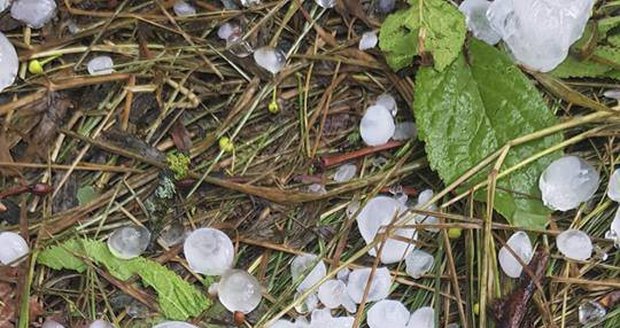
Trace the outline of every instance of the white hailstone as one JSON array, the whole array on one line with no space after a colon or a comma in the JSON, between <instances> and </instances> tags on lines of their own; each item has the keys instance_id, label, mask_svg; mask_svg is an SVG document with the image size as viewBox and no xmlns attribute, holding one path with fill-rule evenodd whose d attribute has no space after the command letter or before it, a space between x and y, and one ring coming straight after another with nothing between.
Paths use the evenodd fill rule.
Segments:
<instances>
[{"instance_id":1,"label":"white hailstone","mask_svg":"<svg viewBox=\"0 0 620 328\"><path fill-rule=\"evenodd\" d=\"M354 321L354 317L333 317L329 309L323 309L321 310L313 310L311 317L311 322L310 327L313 328L352 328Z\"/></svg>"},{"instance_id":2,"label":"white hailstone","mask_svg":"<svg viewBox=\"0 0 620 328\"><path fill-rule=\"evenodd\" d=\"M605 238L613 241L616 248L620 248L620 206L616 211L614 218L610 226L610 230L606 232L605 237Z\"/></svg>"},{"instance_id":3,"label":"white hailstone","mask_svg":"<svg viewBox=\"0 0 620 328\"><path fill-rule=\"evenodd\" d=\"M151 234L145 227L139 226L126 226L115 229L109 237L107 241L107 244L110 251L115 257L122 259L131 259L140 256L147 248L150 242Z\"/></svg>"},{"instance_id":4,"label":"white hailstone","mask_svg":"<svg viewBox=\"0 0 620 328\"><path fill-rule=\"evenodd\" d=\"M378 196L369 200L359 213L356 219L360 233L367 244L371 243L374 239L382 226L388 226L394 219L398 219L407 209L403 204L394 198L383 196ZM387 239L382 247L381 252L381 258L382 263L387 264L398 262L413 250L414 246L399 237L413 241L417 240L417 234L415 229L411 228L399 228L392 231L391 238ZM381 245L368 251L371 256L376 256L377 249L381 248ZM393 239L398 236L399 240Z\"/></svg>"},{"instance_id":5,"label":"white hailstone","mask_svg":"<svg viewBox=\"0 0 620 328\"><path fill-rule=\"evenodd\" d=\"M108 56L97 56L90 60L87 64L87 70L91 76L104 75L108 75L113 73L114 71L113 67L114 65L112 58Z\"/></svg>"},{"instance_id":6,"label":"white hailstone","mask_svg":"<svg viewBox=\"0 0 620 328\"><path fill-rule=\"evenodd\" d=\"M65 327L56 321L51 319L46 319L44 323L42 324L41 328L63 328Z\"/></svg>"},{"instance_id":7,"label":"white hailstone","mask_svg":"<svg viewBox=\"0 0 620 328\"><path fill-rule=\"evenodd\" d=\"M336 6L336 0L315 0L316 4L323 8L328 9L332 8Z\"/></svg>"},{"instance_id":8,"label":"white hailstone","mask_svg":"<svg viewBox=\"0 0 620 328\"><path fill-rule=\"evenodd\" d=\"M0 232L0 245L2 245L0 248L0 263L4 265L12 264L15 268L19 263L15 261L23 257L29 253L30 249L28 245L24 239L19 234L12 232Z\"/></svg>"},{"instance_id":9,"label":"white hailstone","mask_svg":"<svg viewBox=\"0 0 620 328\"><path fill-rule=\"evenodd\" d=\"M0 12L4 11L4 10L10 6L11 2L10 0L0 0Z\"/></svg>"},{"instance_id":10,"label":"white hailstone","mask_svg":"<svg viewBox=\"0 0 620 328\"><path fill-rule=\"evenodd\" d=\"M362 36L359 42L359 50L363 50L362 51L374 48L377 45L378 41L377 32L375 31L370 31L362 34Z\"/></svg>"},{"instance_id":11,"label":"white hailstone","mask_svg":"<svg viewBox=\"0 0 620 328\"><path fill-rule=\"evenodd\" d=\"M352 313L356 313L356 305L347 292L347 288L344 282L340 280L336 280L332 279L327 281L320 286L318 290L318 298L320 301L326 308L333 309L337 308L342 305L348 312Z\"/></svg>"},{"instance_id":12,"label":"white hailstone","mask_svg":"<svg viewBox=\"0 0 620 328\"><path fill-rule=\"evenodd\" d=\"M114 328L114 326L110 323L109 322L104 320L99 319L94 321L89 325L89 328Z\"/></svg>"},{"instance_id":13,"label":"white hailstone","mask_svg":"<svg viewBox=\"0 0 620 328\"><path fill-rule=\"evenodd\" d=\"M177 16L182 17L187 16L191 16L196 15L196 8L190 4L183 0L177 0L173 6L173 10Z\"/></svg>"},{"instance_id":14,"label":"white hailstone","mask_svg":"<svg viewBox=\"0 0 620 328\"><path fill-rule=\"evenodd\" d=\"M255 309L262 300L261 287L257 279L243 270L228 270L222 277L218 286L218 298L224 307L233 312L242 312L247 314Z\"/></svg>"},{"instance_id":15,"label":"white hailstone","mask_svg":"<svg viewBox=\"0 0 620 328\"><path fill-rule=\"evenodd\" d=\"M419 279L420 278L433 267L434 261L434 257L430 254L424 251L415 249L405 258L406 271L408 275L415 279Z\"/></svg>"},{"instance_id":16,"label":"white hailstone","mask_svg":"<svg viewBox=\"0 0 620 328\"><path fill-rule=\"evenodd\" d=\"M324 262L315 255L309 254L303 254L295 257L291 264L291 272L294 283L302 282L297 286L297 291L304 291L310 288L326 276L327 270ZM301 282L302 277L306 277L302 280Z\"/></svg>"},{"instance_id":17,"label":"white hailstone","mask_svg":"<svg viewBox=\"0 0 620 328\"><path fill-rule=\"evenodd\" d=\"M260 5L262 1L260 0L241 0L241 4L245 7L250 7Z\"/></svg>"},{"instance_id":18,"label":"white hailstone","mask_svg":"<svg viewBox=\"0 0 620 328\"><path fill-rule=\"evenodd\" d=\"M518 256L525 265L529 264L533 256L533 248L529 237L524 231L519 231L515 233L507 240L506 245L501 248L498 254L498 258L501 268L508 277L515 278L519 278L523 270L522 266L519 262L509 250L508 247Z\"/></svg>"},{"instance_id":19,"label":"white hailstone","mask_svg":"<svg viewBox=\"0 0 620 328\"><path fill-rule=\"evenodd\" d=\"M567 57L570 46L581 37L592 11L595 0L573 0L569 1L553 0L495 0L489 7L486 14L492 27L503 39L512 56L520 63L527 66L531 69L547 72L553 69Z\"/></svg>"},{"instance_id":20,"label":"white hailstone","mask_svg":"<svg viewBox=\"0 0 620 328\"><path fill-rule=\"evenodd\" d=\"M267 327L270 328L296 328L296 325L288 320L281 319Z\"/></svg>"},{"instance_id":21,"label":"white hailstone","mask_svg":"<svg viewBox=\"0 0 620 328\"><path fill-rule=\"evenodd\" d=\"M347 268L344 268L337 272L336 279L343 281L345 284L348 280L348 278L351 271Z\"/></svg>"},{"instance_id":22,"label":"white hailstone","mask_svg":"<svg viewBox=\"0 0 620 328\"><path fill-rule=\"evenodd\" d=\"M556 245L559 251L565 256L570 259L584 261L591 257L593 249L593 246L590 237L585 233L578 230L570 229L563 232L556 237Z\"/></svg>"},{"instance_id":23,"label":"white hailstone","mask_svg":"<svg viewBox=\"0 0 620 328\"><path fill-rule=\"evenodd\" d=\"M610 177L609 182L607 196L611 199L617 202L620 202L620 169L619 169L614 170L614 171Z\"/></svg>"},{"instance_id":24,"label":"white hailstone","mask_svg":"<svg viewBox=\"0 0 620 328\"><path fill-rule=\"evenodd\" d=\"M620 90L618 89L611 89L613 90L608 90L603 93L603 96L607 98L613 99L620 100Z\"/></svg>"},{"instance_id":25,"label":"white hailstone","mask_svg":"<svg viewBox=\"0 0 620 328\"><path fill-rule=\"evenodd\" d=\"M410 140L415 138L417 134L417 128L414 122L400 122L395 124L395 129L394 134L392 137L393 140L399 141L403 141Z\"/></svg>"},{"instance_id":26,"label":"white hailstone","mask_svg":"<svg viewBox=\"0 0 620 328\"><path fill-rule=\"evenodd\" d=\"M598 188L599 184L599 174L591 164L584 160L576 156L565 156L552 162L545 170L540 177L539 182L539 188L542 193L542 198L545 205L552 210L566 211L577 208L580 204L589 200L594 194Z\"/></svg>"},{"instance_id":27,"label":"white hailstone","mask_svg":"<svg viewBox=\"0 0 620 328\"><path fill-rule=\"evenodd\" d=\"M155 328L199 328L196 326L185 322L175 321L166 321L161 323L154 326L152 327Z\"/></svg>"},{"instance_id":28,"label":"white hailstone","mask_svg":"<svg viewBox=\"0 0 620 328\"><path fill-rule=\"evenodd\" d=\"M422 209L426 211L431 211L433 212L438 210L438 207L434 204L427 205L434 196L434 192L430 189L426 189L419 193L416 208L418 209ZM440 220L436 217L432 216L416 215L416 219L417 223L424 224L438 224ZM437 228L428 227L424 230L432 232L437 232L440 230Z\"/></svg>"},{"instance_id":29,"label":"white hailstone","mask_svg":"<svg viewBox=\"0 0 620 328\"><path fill-rule=\"evenodd\" d=\"M387 93L382 93L384 94L379 95L376 100L375 105L379 106L383 106L385 108L390 112L392 116L396 116L398 109L397 105L396 100L391 94Z\"/></svg>"},{"instance_id":30,"label":"white hailstone","mask_svg":"<svg viewBox=\"0 0 620 328\"><path fill-rule=\"evenodd\" d=\"M318 183L314 183L314 184L309 185L307 189L310 193L322 194L326 194L327 192L324 185Z\"/></svg>"},{"instance_id":31,"label":"white hailstone","mask_svg":"<svg viewBox=\"0 0 620 328\"><path fill-rule=\"evenodd\" d=\"M381 300L373 305L367 313L367 323L370 328L404 328L409 320L410 314L406 307L399 301L393 300Z\"/></svg>"},{"instance_id":32,"label":"white hailstone","mask_svg":"<svg viewBox=\"0 0 620 328\"><path fill-rule=\"evenodd\" d=\"M17 73L19 65L19 61L16 50L13 45L6 37L1 31L0 33L0 92L14 83Z\"/></svg>"},{"instance_id":33,"label":"white hailstone","mask_svg":"<svg viewBox=\"0 0 620 328\"><path fill-rule=\"evenodd\" d=\"M360 122L360 133L361 137L366 144L370 146L378 146L387 143L394 133L395 127L394 119L389 110L382 106L376 105L369 107L366 111Z\"/></svg>"},{"instance_id":34,"label":"white hailstone","mask_svg":"<svg viewBox=\"0 0 620 328\"><path fill-rule=\"evenodd\" d=\"M435 328L434 321L434 309L430 307L421 307L412 313L406 328Z\"/></svg>"},{"instance_id":35,"label":"white hailstone","mask_svg":"<svg viewBox=\"0 0 620 328\"><path fill-rule=\"evenodd\" d=\"M215 297L218 295L219 282L215 282L210 284L207 291L210 296Z\"/></svg>"},{"instance_id":36,"label":"white hailstone","mask_svg":"<svg viewBox=\"0 0 620 328\"><path fill-rule=\"evenodd\" d=\"M369 302L379 301L379 300L384 299L388 296L391 285L391 276L389 271L386 267L376 268L371 282L367 300ZM358 304L361 303L365 290L368 284L368 280L371 274L371 268L360 268L352 271L349 276L349 280L347 286L347 292L354 302Z\"/></svg>"},{"instance_id":37,"label":"white hailstone","mask_svg":"<svg viewBox=\"0 0 620 328\"><path fill-rule=\"evenodd\" d=\"M479 39L491 45L495 45L500 41L501 37L491 26L486 14L491 2L484 0L466 0L459 5L459 10L464 14L467 27L477 39Z\"/></svg>"},{"instance_id":38,"label":"white hailstone","mask_svg":"<svg viewBox=\"0 0 620 328\"><path fill-rule=\"evenodd\" d=\"M226 234L219 230L210 228L202 228L194 231L187 237L184 243L184 253L189 265L191 269L199 273L211 276L221 275L232 267L234 256L234 247L231 240Z\"/></svg>"},{"instance_id":39,"label":"white hailstone","mask_svg":"<svg viewBox=\"0 0 620 328\"><path fill-rule=\"evenodd\" d=\"M217 33L218 37L223 40L228 40L232 35L236 33L239 34L241 33L240 27L238 25L228 22L226 22L219 27Z\"/></svg>"},{"instance_id":40,"label":"white hailstone","mask_svg":"<svg viewBox=\"0 0 620 328\"><path fill-rule=\"evenodd\" d=\"M55 0L15 0L11 8L11 16L15 19L24 23L30 27L35 29L39 29L49 22L55 15L57 6Z\"/></svg>"},{"instance_id":41,"label":"white hailstone","mask_svg":"<svg viewBox=\"0 0 620 328\"><path fill-rule=\"evenodd\" d=\"M302 302L298 303L295 306L295 310L300 314L306 314L311 312L317 308L319 304L319 299L317 293L315 292L316 293L312 293L305 298ZM303 292L296 292L294 298L296 302L302 296Z\"/></svg>"},{"instance_id":42,"label":"white hailstone","mask_svg":"<svg viewBox=\"0 0 620 328\"><path fill-rule=\"evenodd\" d=\"M277 74L286 64L286 59L285 54L281 50L266 46L255 50L253 56L256 63L261 67L273 74Z\"/></svg>"},{"instance_id":43,"label":"white hailstone","mask_svg":"<svg viewBox=\"0 0 620 328\"><path fill-rule=\"evenodd\" d=\"M345 164L341 166L340 166L335 173L333 178L335 182L340 182L340 183L349 181L354 178L357 172L357 166L353 164Z\"/></svg>"},{"instance_id":44,"label":"white hailstone","mask_svg":"<svg viewBox=\"0 0 620 328\"><path fill-rule=\"evenodd\" d=\"M377 4L377 8L379 11L380 12L385 14L388 13L392 12L394 10L396 2L396 0L379 0Z\"/></svg>"},{"instance_id":45,"label":"white hailstone","mask_svg":"<svg viewBox=\"0 0 620 328\"><path fill-rule=\"evenodd\" d=\"M242 58L247 57L254 52L252 45L247 41L243 39L240 33L234 32L226 39L226 46L227 50L237 57Z\"/></svg>"}]
</instances>

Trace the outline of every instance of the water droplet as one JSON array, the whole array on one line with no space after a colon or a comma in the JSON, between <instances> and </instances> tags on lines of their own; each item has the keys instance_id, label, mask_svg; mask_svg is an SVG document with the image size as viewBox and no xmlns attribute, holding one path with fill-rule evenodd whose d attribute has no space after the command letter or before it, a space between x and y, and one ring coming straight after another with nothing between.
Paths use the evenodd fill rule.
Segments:
<instances>
[{"instance_id":1,"label":"water droplet","mask_svg":"<svg viewBox=\"0 0 620 328\"><path fill-rule=\"evenodd\" d=\"M231 240L226 234L219 230L210 228L202 228L194 231L187 237L184 243L184 253L190 267L194 271L207 275L221 275L232 267L234 256L234 247Z\"/></svg>"},{"instance_id":2,"label":"water droplet","mask_svg":"<svg viewBox=\"0 0 620 328\"><path fill-rule=\"evenodd\" d=\"M234 312L238 311L246 314L254 310L262 300L261 287L258 280L243 270L230 270L223 274L218 287L218 298L220 301L229 311Z\"/></svg>"}]
</instances>

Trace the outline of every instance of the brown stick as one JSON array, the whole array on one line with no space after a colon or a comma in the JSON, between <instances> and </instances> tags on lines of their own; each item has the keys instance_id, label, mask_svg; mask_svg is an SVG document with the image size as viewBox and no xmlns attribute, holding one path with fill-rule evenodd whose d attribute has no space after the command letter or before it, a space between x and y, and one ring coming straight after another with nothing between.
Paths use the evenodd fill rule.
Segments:
<instances>
[{"instance_id":1,"label":"brown stick","mask_svg":"<svg viewBox=\"0 0 620 328\"><path fill-rule=\"evenodd\" d=\"M383 145L363 148L352 152L337 155L325 156L319 159L319 165L323 168L327 168L346 162L369 155L375 153L399 147L404 144L403 142L397 141L391 141Z\"/></svg>"}]
</instances>

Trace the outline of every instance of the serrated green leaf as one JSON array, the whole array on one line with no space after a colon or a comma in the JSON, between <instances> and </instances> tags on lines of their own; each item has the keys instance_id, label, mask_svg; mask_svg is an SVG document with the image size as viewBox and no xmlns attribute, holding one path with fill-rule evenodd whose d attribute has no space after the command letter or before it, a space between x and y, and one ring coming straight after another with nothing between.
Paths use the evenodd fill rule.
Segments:
<instances>
[{"instance_id":1,"label":"serrated green leaf","mask_svg":"<svg viewBox=\"0 0 620 328\"><path fill-rule=\"evenodd\" d=\"M96 264L104 266L111 275L118 279L125 281L135 275L139 276L144 284L154 289L158 296L158 300L162 314L169 319L184 320L199 315L211 306L211 302L199 291L192 285L173 272L156 262L140 257L129 260L122 260L112 256L105 243L88 239L71 239L58 246L54 246L46 249L39 254L38 263L57 270L65 269L83 272L88 267L82 258L86 258Z\"/></svg>"},{"instance_id":2,"label":"serrated green leaf","mask_svg":"<svg viewBox=\"0 0 620 328\"><path fill-rule=\"evenodd\" d=\"M440 71L453 62L460 52L465 39L466 30L464 17L454 6L443 0L422 0L422 7L420 12L420 0L412 0L410 8L392 14L386 19L381 28L379 46L385 54L388 63L393 70L398 70L411 64L412 60L419 52L418 48L420 29L423 28L425 33L425 40L424 45L426 50L432 53L434 61L434 67Z\"/></svg>"},{"instance_id":3,"label":"serrated green leaf","mask_svg":"<svg viewBox=\"0 0 620 328\"><path fill-rule=\"evenodd\" d=\"M426 142L426 150L431 167L438 172L447 185L456 180L464 173L511 140L553 125L556 120L533 85L505 54L480 41L472 40L467 61L462 54L443 73L424 67L418 73L416 79L414 110L420 138ZM542 158L498 181L495 197L495 209L514 225L535 228L544 227L550 212L542 203L537 185L539 175L552 160L558 157L558 153ZM502 168L509 167L561 141L561 135L554 135L511 148ZM484 173L471 178L465 188L486 178ZM475 196L480 200L485 200L485 191Z\"/></svg>"}]
</instances>

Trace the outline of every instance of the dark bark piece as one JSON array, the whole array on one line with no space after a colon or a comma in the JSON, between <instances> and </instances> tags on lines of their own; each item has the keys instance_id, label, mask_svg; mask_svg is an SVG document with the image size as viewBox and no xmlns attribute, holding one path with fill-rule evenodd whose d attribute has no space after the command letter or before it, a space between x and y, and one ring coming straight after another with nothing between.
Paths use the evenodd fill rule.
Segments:
<instances>
[{"instance_id":1,"label":"dark bark piece","mask_svg":"<svg viewBox=\"0 0 620 328\"><path fill-rule=\"evenodd\" d=\"M528 266L529 270L524 270L520 277L518 287L511 293L503 299L497 301L491 306L492 313L496 320L497 324L497 328L520 328L525 327L522 324L528 309L528 306L536 288L536 283L541 284L544 277L544 273L548 264L549 254L542 251L538 251ZM528 274L529 271L535 275L533 277Z\"/></svg>"}]
</instances>

